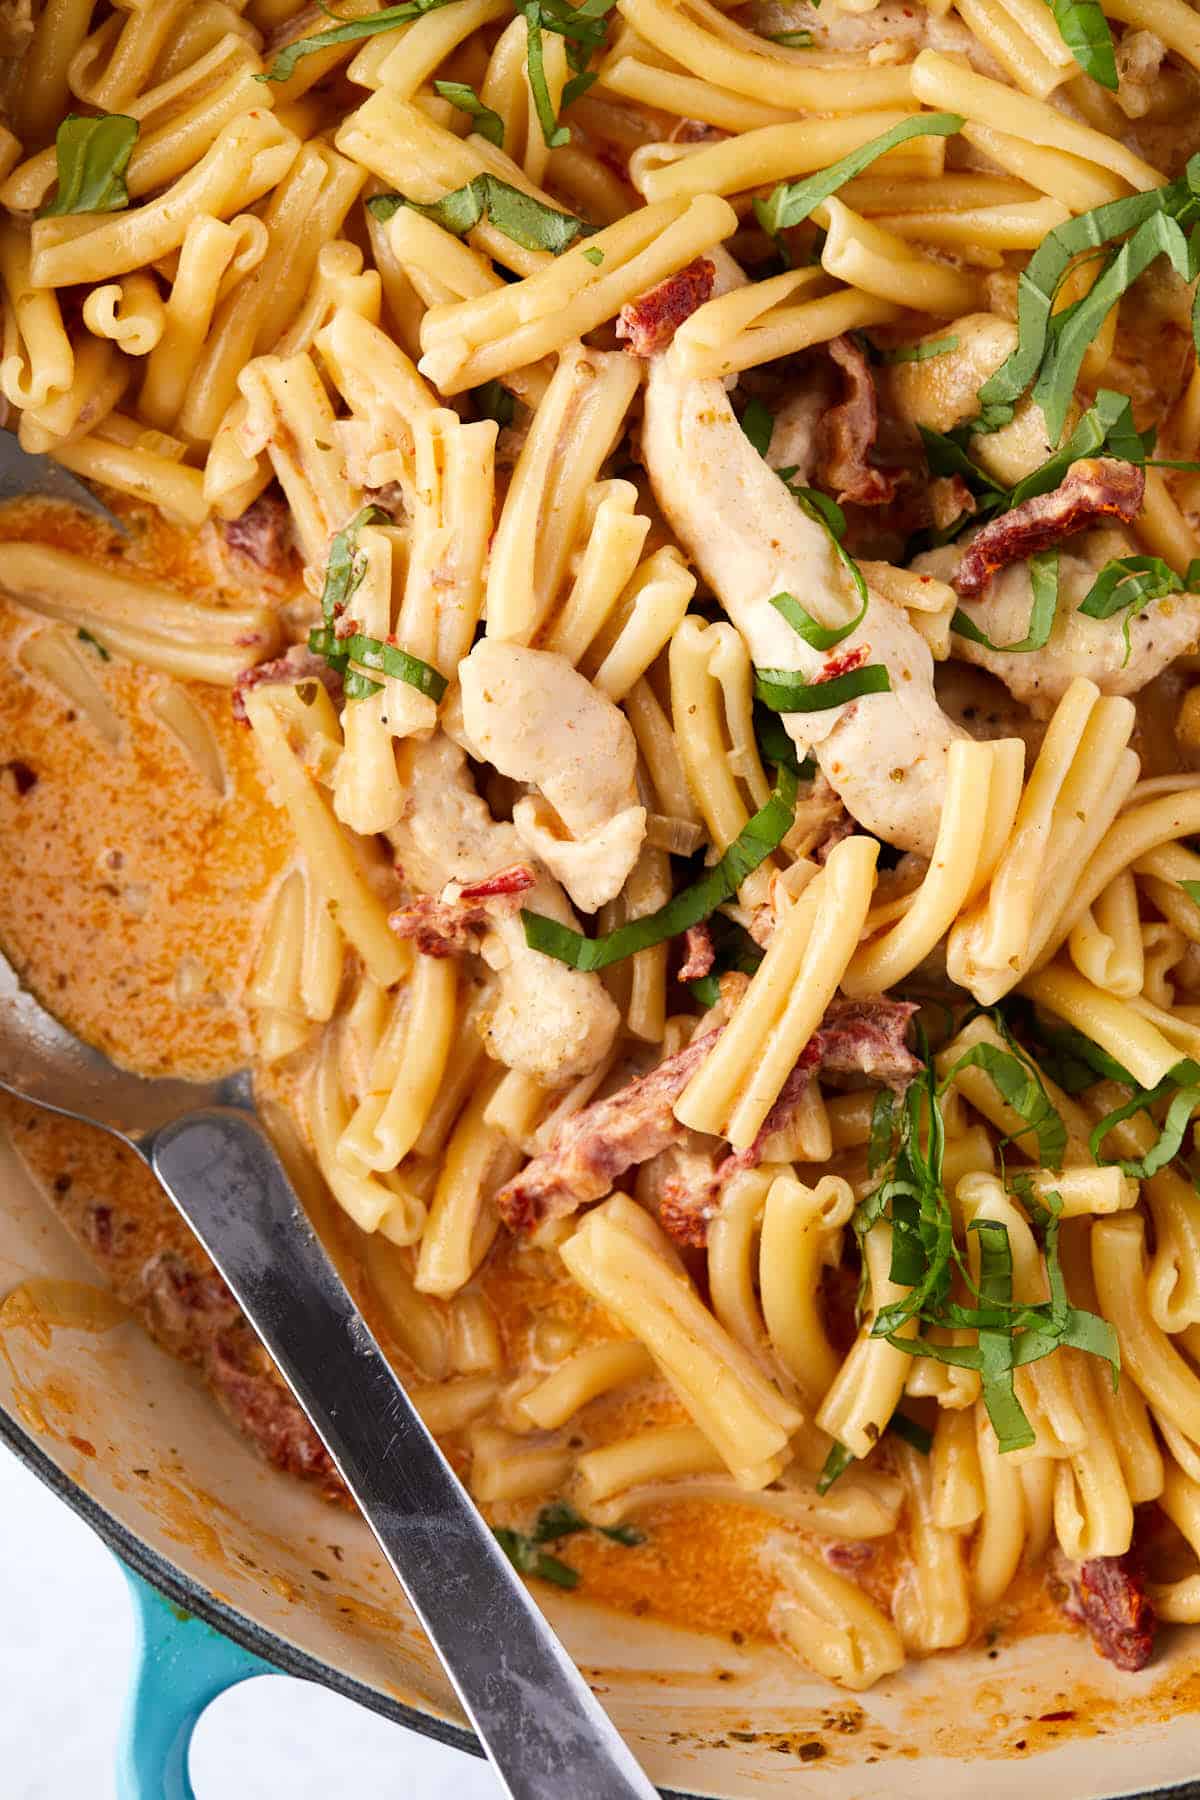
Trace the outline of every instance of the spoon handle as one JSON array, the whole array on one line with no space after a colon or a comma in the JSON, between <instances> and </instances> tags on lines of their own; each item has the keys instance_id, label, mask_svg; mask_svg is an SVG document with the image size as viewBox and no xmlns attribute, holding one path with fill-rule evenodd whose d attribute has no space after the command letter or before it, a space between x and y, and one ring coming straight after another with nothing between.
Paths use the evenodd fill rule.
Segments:
<instances>
[{"instance_id":1,"label":"spoon handle","mask_svg":"<svg viewBox=\"0 0 1200 1800\"><path fill-rule=\"evenodd\" d=\"M162 1129L143 1147L159 1180L213 1260L334 1460L416 1612L509 1796L514 1800L652 1800L656 1791L577 1670L498 1545L398 1381L311 1228L262 1126L246 1113L217 1109L189 1115Z\"/></svg>"}]
</instances>

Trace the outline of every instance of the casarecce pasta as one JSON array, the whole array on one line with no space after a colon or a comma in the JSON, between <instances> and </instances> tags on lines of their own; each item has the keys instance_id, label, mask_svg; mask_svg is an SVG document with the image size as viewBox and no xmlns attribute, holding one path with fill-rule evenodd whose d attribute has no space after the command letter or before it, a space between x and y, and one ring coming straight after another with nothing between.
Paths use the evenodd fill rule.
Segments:
<instances>
[{"instance_id":1,"label":"casarecce pasta","mask_svg":"<svg viewBox=\"0 0 1200 1800\"><path fill-rule=\"evenodd\" d=\"M682 1533L710 1538L714 1575L691 1622L770 1634L821 1676L857 1691L1035 1610L1045 1580L1122 1668L1150 1659L1155 1624L1200 1621L1200 1243L1195 1136L1200 1103L1200 386L1192 312L1200 30L1178 0L1109 0L1077 43L1038 0L874 7L863 0L588 0L430 0L329 21L293 0L128 7L43 0L0 78L0 386L18 441L97 487L125 534L45 499L0 509L0 937L56 1008L127 1060L190 1072L252 1060L262 1103L310 1160L321 1226L420 1406L523 1573L671 1616ZM266 1376L239 1416L276 1459L334 1482L282 1387ZM137 1277L153 1328L184 1277L157 1264Z\"/></svg>"}]
</instances>

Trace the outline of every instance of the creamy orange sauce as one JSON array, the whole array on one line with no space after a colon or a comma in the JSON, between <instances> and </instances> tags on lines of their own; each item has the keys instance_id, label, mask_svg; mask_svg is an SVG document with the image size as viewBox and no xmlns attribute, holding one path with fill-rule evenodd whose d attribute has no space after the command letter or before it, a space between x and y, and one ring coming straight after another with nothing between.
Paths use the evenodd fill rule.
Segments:
<instances>
[{"instance_id":1,"label":"creamy orange sauce","mask_svg":"<svg viewBox=\"0 0 1200 1800\"><path fill-rule=\"evenodd\" d=\"M60 689L22 667L19 652L30 636L46 631L77 639L72 629L0 601L0 845L0 941L29 986L78 1033L120 1061L148 1073L210 1074L240 1066L248 1054L241 997L255 913L292 849L286 823L263 799L248 734L232 717L227 691L188 683L214 734L227 777L223 797L195 770L177 737L150 711L150 700L169 678L82 645L92 672L121 722L121 744L112 749ZM185 592L214 587L212 569L183 536L130 506L131 539L118 557L108 527L67 507L25 502L0 510L0 570L5 538L37 539Z\"/></svg>"},{"instance_id":2,"label":"creamy orange sauce","mask_svg":"<svg viewBox=\"0 0 1200 1800\"><path fill-rule=\"evenodd\" d=\"M112 751L59 691L21 666L20 649L34 632L74 632L0 600L0 941L31 987L82 1036L145 1073L205 1074L242 1065L251 1050L243 994L262 905L292 854L287 824L262 793L247 731L233 721L228 692L188 684L213 730L226 773L226 793L217 796L146 702L162 677L120 660L95 658L94 674L121 723L122 743ZM763 1541L783 1533L818 1550L822 1540L753 1507L682 1499L654 1504L636 1516L647 1541L633 1550L584 1533L555 1547L580 1572L587 1596L633 1614L707 1630L735 1643L770 1635L771 1585L760 1560ZM94 1249L98 1218L109 1208L128 1225L105 1257L117 1298L137 1304L139 1273L150 1258L166 1249L201 1268L203 1256L139 1159L100 1133L0 1098L0 1116L28 1167L80 1241ZM550 1252L519 1244L502 1233L478 1281L500 1321L508 1367L552 1366L553 1356L612 1331ZM0 538L37 537L187 591L221 596L210 559L195 542L127 504L131 540L121 547L103 526L57 507L26 503L0 512ZM598 1446L649 1425L686 1422L682 1409L658 1384L645 1383L590 1405L571 1426L574 1447ZM314 1219L375 1329L402 1370L405 1362L357 1256L358 1231L330 1201L316 1198ZM1068 1630L1036 1573L1020 1577L991 1625L1007 1643L1027 1631ZM48 1331L55 1316L103 1318L94 1301L26 1292L10 1298L1 1323ZM858 1579L886 1605L903 1563L904 1536L876 1541ZM163 1499L183 1537L211 1531L182 1485ZM494 1508L497 1520L527 1526L532 1506ZM262 1090L286 1101L290 1077L273 1072ZM41 1429L46 1413L28 1394L29 1423ZM446 1448L462 1468L464 1445L451 1439Z\"/></svg>"}]
</instances>

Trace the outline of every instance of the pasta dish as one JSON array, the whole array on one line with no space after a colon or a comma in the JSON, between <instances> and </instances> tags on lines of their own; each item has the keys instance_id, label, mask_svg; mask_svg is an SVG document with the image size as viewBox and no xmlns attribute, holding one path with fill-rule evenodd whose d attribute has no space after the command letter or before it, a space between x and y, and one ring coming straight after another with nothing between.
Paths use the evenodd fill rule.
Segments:
<instances>
[{"instance_id":1,"label":"pasta dish","mask_svg":"<svg viewBox=\"0 0 1200 1800\"><path fill-rule=\"evenodd\" d=\"M1162 1629L1200 1621L1200 252L1200 19L1180 0L414 0L299 7L290 0L47 0L4 6L0 387L18 444L85 479L106 512L33 495L0 506L0 941L30 987L80 1034L141 1071L199 1076L252 1064L258 1097L352 1291L519 1571L624 1609L781 1644L818 1675L857 1691L934 1652L1037 1630L1085 1631L1121 1669L1143 1668ZM107 1140L10 1102L5 1124L54 1206L161 1344L192 1363L273 1463L339 1491L334 1468L218 1278L138 1164Z\"/></svg>"}]
</instances>

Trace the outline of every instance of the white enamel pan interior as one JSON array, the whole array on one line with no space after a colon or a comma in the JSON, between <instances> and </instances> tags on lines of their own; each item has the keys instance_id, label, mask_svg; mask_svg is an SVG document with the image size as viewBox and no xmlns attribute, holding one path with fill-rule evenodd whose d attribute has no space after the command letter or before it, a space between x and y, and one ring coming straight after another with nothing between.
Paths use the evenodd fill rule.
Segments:
<instances>
[{"instance_id":1,"label":"white enamel pan interior","mask_svg":"<svg viewBox=\"0 0 1200 1800\"><path fill-rule=\"evenodd\" d=\"M0 1138L0 1434L131 1566L183 1606L283 1670L319 1681L428 1735L473 1749L449 1689L365 1527L294 1479L268 1469L225 1420L193 1374L157 1350L131 1320L96 1330L30 1328L23 1306L2 1299L31 1278L94 1283L95 1274L26 1177L10 1146ZM857 1697L814 1681L785 1653L612 1614L549 1590L541 1595L564 1639L658 1783L680 1795L769 1800L813 1790L829 1800L957 1800L968 1789L982 1800L1055 1793L1077 1800L1164 1792L1200 1796L1200 1658L1200 1636L1174 1633L1156 1665L1137 1676L1121 1675L1095 1656L1083 1638L1063 1632L931 1660Z\"/></svg>"}]
</instances>

